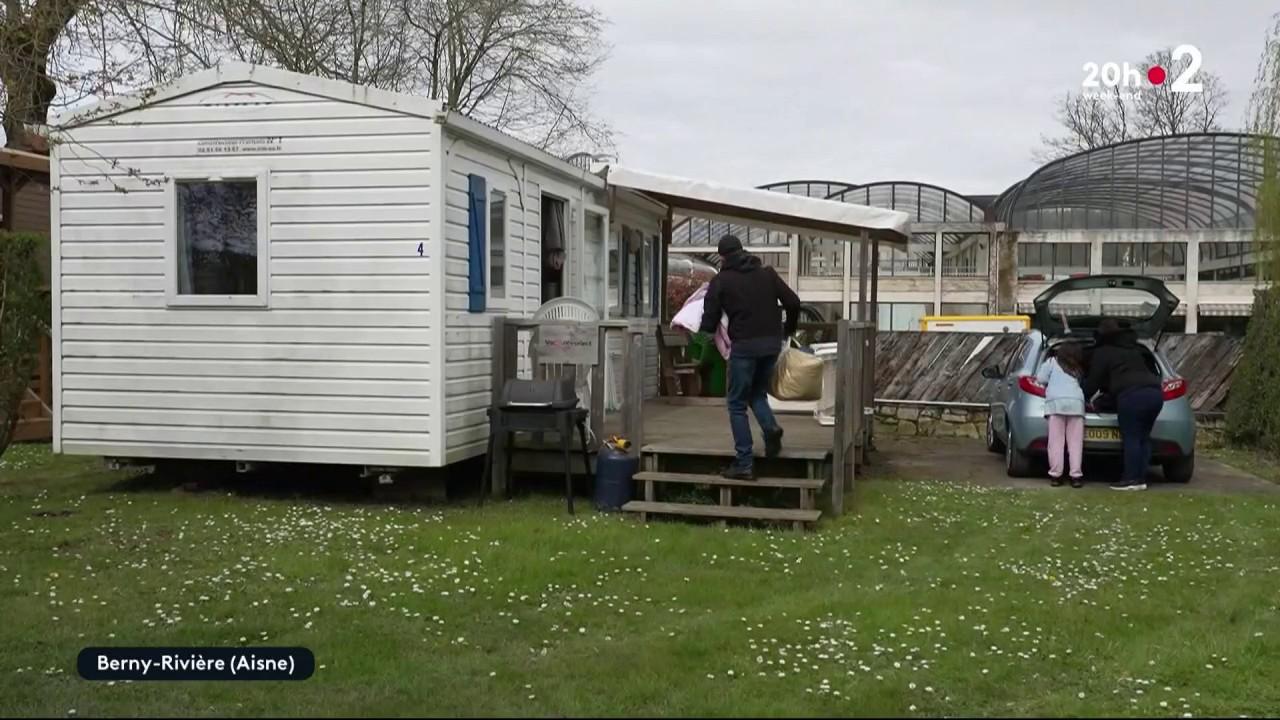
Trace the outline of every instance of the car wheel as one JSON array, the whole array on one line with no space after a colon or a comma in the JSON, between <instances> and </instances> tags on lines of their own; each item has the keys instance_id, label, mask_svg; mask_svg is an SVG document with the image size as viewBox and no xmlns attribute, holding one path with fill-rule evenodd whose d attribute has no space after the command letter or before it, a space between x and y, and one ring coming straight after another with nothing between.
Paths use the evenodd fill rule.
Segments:
<instances>
[{"instance_id":1,"label":"car wheel","mask_svg":"<svg viewBox=\"0 0 1280 720\"><path fill-rule=\"evenodd\" d=\"M1016 442L1011 429L1005 445L1006 472L1008 476L1014 478L1023 478L1031 475L1033 470L1031 456L1017 448Z\"/></svg>"},{"instance_id":2,"label":"car wheel","mask_svg":"<svg viewBox=\"0 0 1280 720\"><path fill-rule=\"evenodd\" d=\"M986 423L985 440L987 450L993 453L1000 454L1005 451L1005 444L995 432L993 420L993 415L990 414Z\"/></svg>"},{"instance_id":3,"label":"car wheel","mask_svg":"<svg viewBox=\"0 0 1280 720\"><path fill-rule=\"evenodd\" d=\"M1191 480L1194 473L1194 452L1184 457L1165 462L1163 465L1164 474L1167 481L1177 483L1187 483Z\"/></svg>"}]
</instances>

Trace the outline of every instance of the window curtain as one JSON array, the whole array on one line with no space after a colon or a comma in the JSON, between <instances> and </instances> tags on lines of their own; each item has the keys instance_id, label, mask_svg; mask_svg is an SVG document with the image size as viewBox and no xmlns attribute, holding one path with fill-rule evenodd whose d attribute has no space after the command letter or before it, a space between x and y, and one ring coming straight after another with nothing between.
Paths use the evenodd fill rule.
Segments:
<instances>
[{"instance_id":1,"label":"window curtain","mask_svg":"<svg viewBox=\"0 0 1280 720\"><path fill-rule=\"evenodd\" d=\"M545 196L542 200L541 259L542 266L541 275L542 302L566 295L566 274L563 269L567 262L565 242L565 204L557 199Z\"/></svg>"},{"instance_id":2,"label":"window curtain","mask_svg":"<svg viewBox=\"0 0 1280 720\"><path fill-rule=\"evenodd\" d=\"M564 235L564 203L557 201L547 203L544 221L543 238L544 252L548 250L565 250Z\"/></svg>"},{"instance_id":3,"label":"window curtain","mask_svg":"<svg viewBox=\"0 0 1280 720\"><path fill-rule=\"evenodd\" d=\"M188 246L190 242L185 213L186 197L185 188L179 185L174 188L177 208L175 212L176 238L177 285L176 290L177 294L187 294L191 292L192 286L192 253Z\"/></svg>"},{"instance_id":4,"label":"window curtain","mask_svg":"<svg viewBox=\"0 0 1280 720\"><path fill-rule=\"evenodd\" d=\"M485 178L477 175L469 175L468 231L468 310L473 313L483 313L486 308L486 296L485 263L486 259L485 224L487 212L487 184Z\"/></svg>"}]
</instances>

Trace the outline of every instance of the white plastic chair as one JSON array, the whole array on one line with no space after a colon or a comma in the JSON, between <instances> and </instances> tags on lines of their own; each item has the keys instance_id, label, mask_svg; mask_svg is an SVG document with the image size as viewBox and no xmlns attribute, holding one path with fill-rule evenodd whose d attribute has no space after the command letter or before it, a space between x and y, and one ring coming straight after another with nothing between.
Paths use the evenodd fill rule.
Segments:
<instances>
[{"instance_id":1,"label":"white plastic chair","mask_svg":"<svg viewBox=\"0 0 1280 720\"><path fill-rule=\"evenodd\" d=\"M561 297L546 302L535 312L533 318L537 320L557 320L587 322L595 322L600 320L600 313L588 303L577 298L569 297Z\"/></svg>"},{"instance_id":2,"label":"white plastic chair","mask_svg":"<svg viewBox=\"0 0 1280 720\"><path fill-rule=\"evenodd\" d=\"M567 296L547 301L533 315L534 320L584 322L596 322L600 320L600 313L592 305L580 299ZM575 371L577 393L586 408L590 410L591 386L591 374L589 366L576 366ZM616 408L615 383L608 383L610 362L613 351L612 342L607 346L605 371L606 383L606 408Z\"/></svg>"}]
</instances>

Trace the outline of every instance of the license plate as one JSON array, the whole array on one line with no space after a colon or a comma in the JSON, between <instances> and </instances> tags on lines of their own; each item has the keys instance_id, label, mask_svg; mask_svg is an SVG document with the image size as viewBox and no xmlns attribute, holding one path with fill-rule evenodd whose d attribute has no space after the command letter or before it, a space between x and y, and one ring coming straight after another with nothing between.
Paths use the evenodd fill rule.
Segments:
<instances>
[{"instance_id":1,"label":"license plate","mask_svg":"<svg viewBox=\"0 0 1280 720\"><path fill-rule=\"evenodd\" d=\"M1117 441L1121 440L1120 430L1113 428L1086 428L1085 433L1085 439L1090 440L1113 441Z\"/></svg>"}]
</instances>

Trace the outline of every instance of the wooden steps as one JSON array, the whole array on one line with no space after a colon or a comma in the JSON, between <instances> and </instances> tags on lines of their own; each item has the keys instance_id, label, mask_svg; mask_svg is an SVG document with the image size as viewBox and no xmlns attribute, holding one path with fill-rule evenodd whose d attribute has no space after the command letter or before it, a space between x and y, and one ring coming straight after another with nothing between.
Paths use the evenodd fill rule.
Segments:
<instances>
[{"instance_id":1,"label":"wooden steps","mask_svg":"<svg viewBox=\"0 0 1280 720\"><path fill-rule=\"evenodd\" d=\"M822 514L815 507L815 495L824 487L824 479L817 478L760 477L754 480L727 479L716 474L703 474L646 470L635 474L634 480L643 486L644 501L630 501L622 506L623 511L639 513L642 521L647 521L649 513L715 518L723 525L727 519L734 519L790 522L796 530L803 530L805 525L817 522ZM761 488L798 490L799 509L734 505L733 490L745 488ZM656 485L660 484L699 485L715 487L719 489L719 504L668 503L656 501ZM657 463L655 455L648 455L650 468Z\"/></svg>"},{"instance_id":2,"label":"wooden steps","mask_svg":"<svg viewBox=\"0 0 1280 720\"><path fill-rule=\"evenodd\" d=\"M643 471L634 475L634 480L641 483L654 482L751 488L756 487L820 490L825 482L820 479L798 478L758 478L754 480L745 480L729 479L714 475L685 473Z\"/></svg>"},{"instance_id":3,"label":"wooden steps","mask_svg":"<svg viewBox=\"0 0 1280 720\"><path fill-rule=\"evenodd\" d=\"M821 517L821 511L814 510L697 504L673 503L646 501L631 501L622 506L623 511L642 513L642 518L648 513L706 517L725 519L744 519L782 521L802 524L815 522Z\"/></svg>"},{"instance_id":4,"label":"wooden steps","mask_svg":"<svg viewBox=\"0 0 1280 720\"><path fill-rule=\"evenodd\" d=\"M711 447L704 445L669 443L646 444L642 449L642 453L646 455L691 456L733 458L734 453L731 445ZM782 451L777 457L782 460L822 461L831 457L831 448L795 448L786 446L785 437ZM755 443L754 455L761 458L765 457L763 443Z\"/></svg>"}]
</instances>

